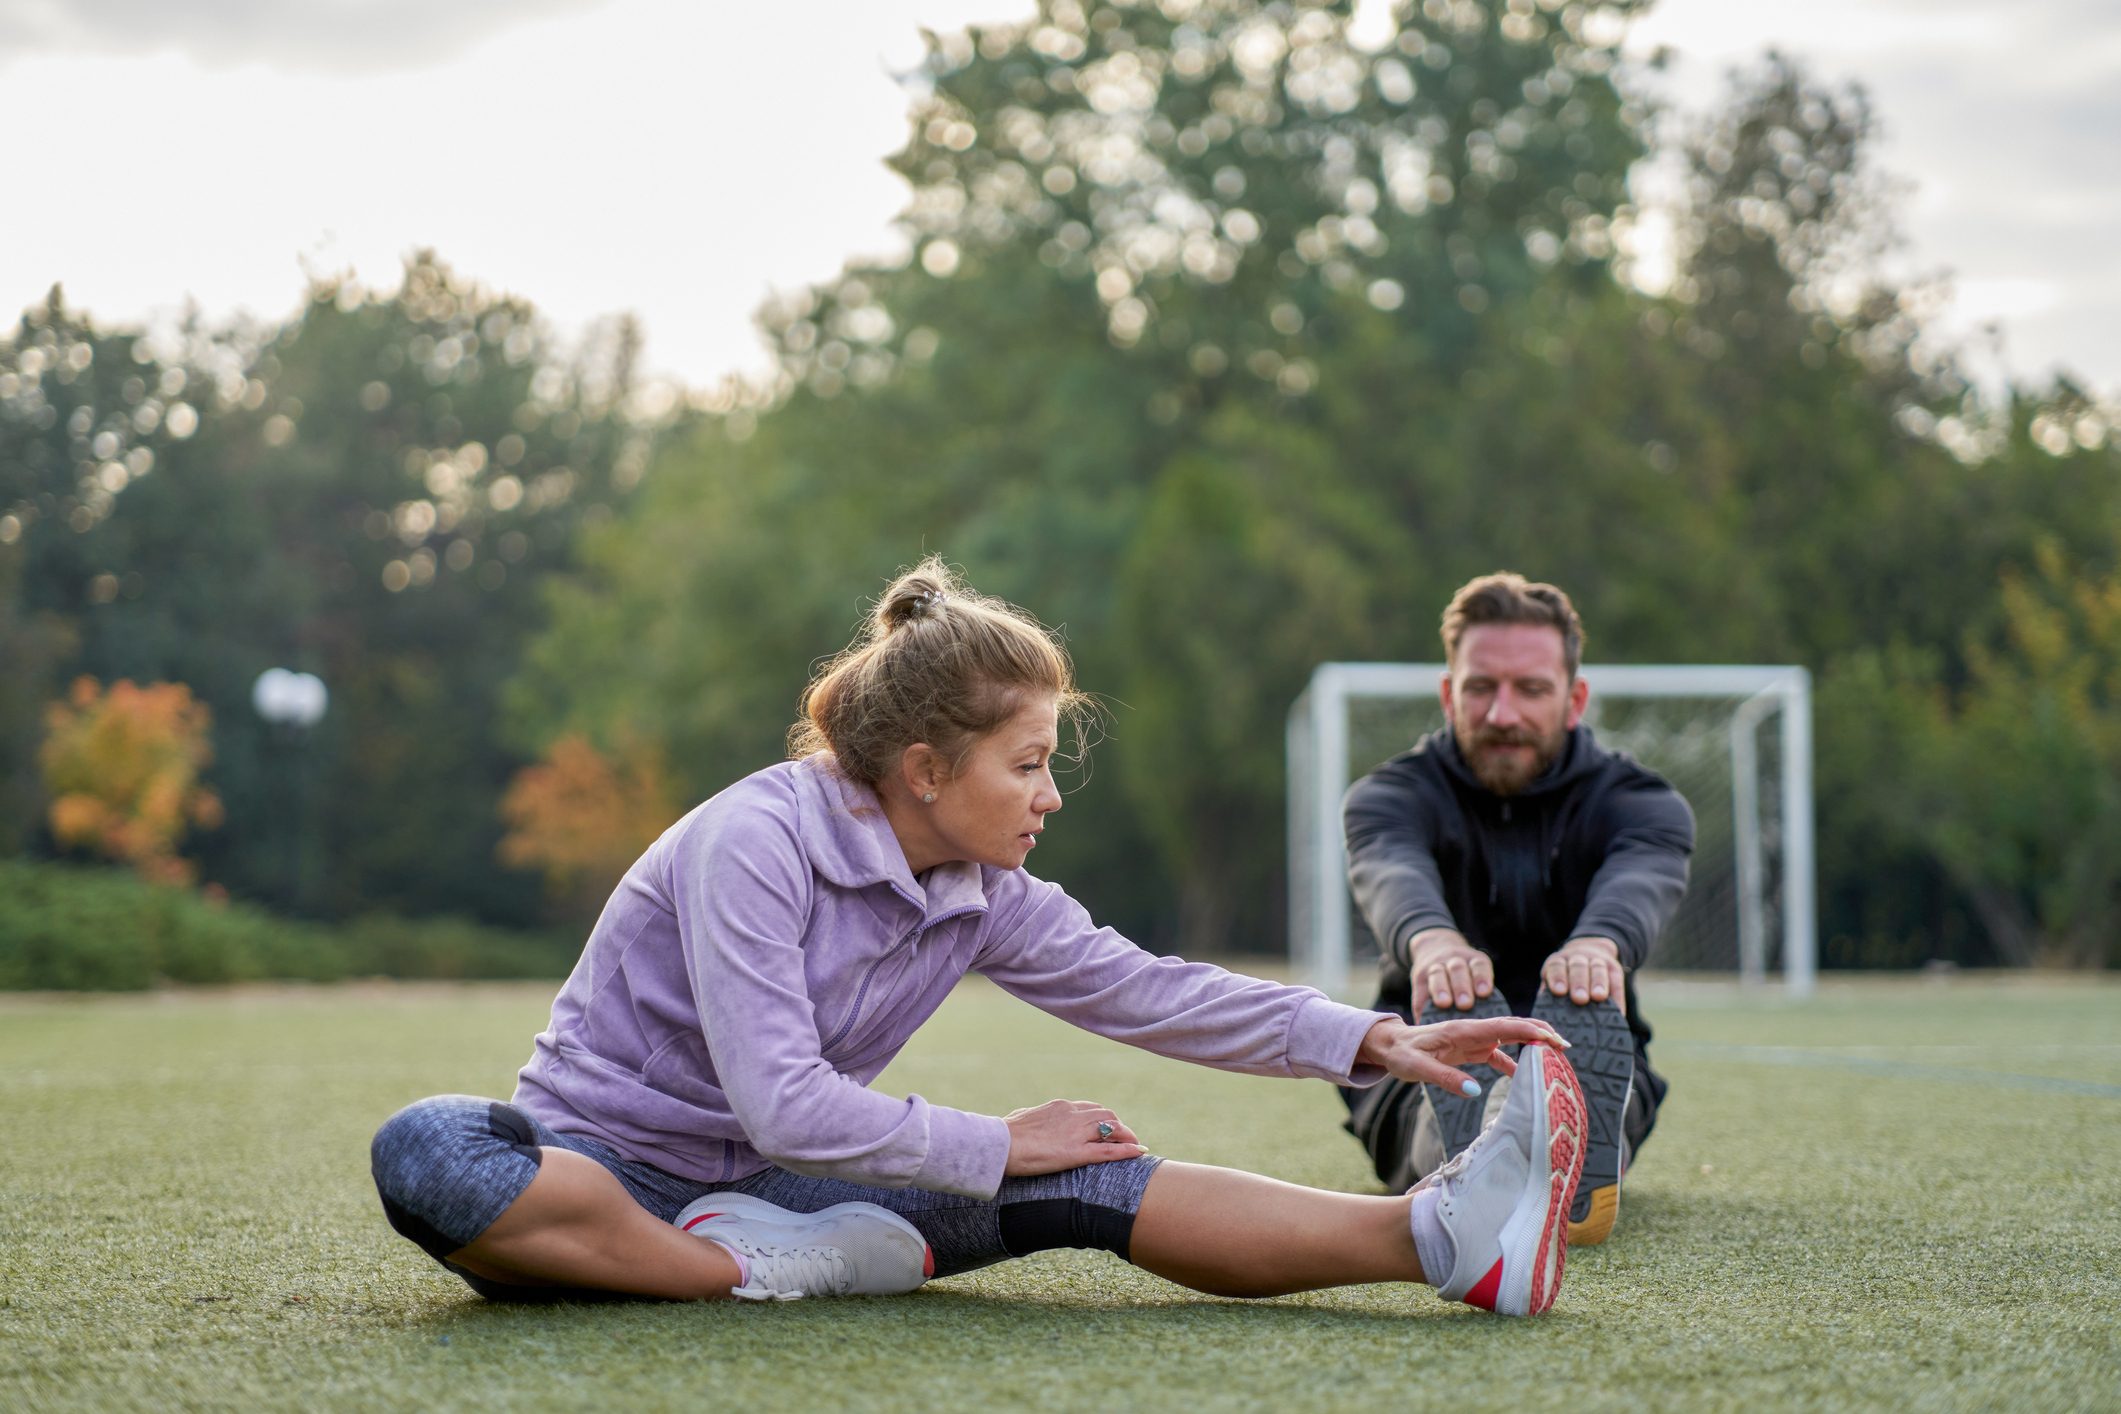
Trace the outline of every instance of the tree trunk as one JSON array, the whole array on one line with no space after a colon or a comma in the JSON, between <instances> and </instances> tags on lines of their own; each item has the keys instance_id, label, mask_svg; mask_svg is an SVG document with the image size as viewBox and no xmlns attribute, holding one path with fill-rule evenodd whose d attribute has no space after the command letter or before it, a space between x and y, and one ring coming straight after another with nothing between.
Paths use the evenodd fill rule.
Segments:
<instances>
[{"instance_id":1,"label":"tree trunk","mask_svg":"<svg viewBox=\"0 0 2121 1414\"><path fill-rule=\"evenodd\" d=\"M1970 899L2000 961L2009 966L2030 967L2035 963L2036 930L2022 905L2006 891L1992 886L1975 886L1969 890Z\"/></svg>"}]
</instances>

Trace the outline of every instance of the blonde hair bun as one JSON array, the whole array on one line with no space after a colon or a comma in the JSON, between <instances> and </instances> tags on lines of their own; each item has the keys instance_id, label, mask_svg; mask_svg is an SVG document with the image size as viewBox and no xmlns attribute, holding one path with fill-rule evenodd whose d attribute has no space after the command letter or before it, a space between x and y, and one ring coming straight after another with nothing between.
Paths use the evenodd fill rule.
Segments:
<instances>
[{"instance_id":1,"label":"blonde hair bun","mask_svg":"<svg viewBox=\"0 0 2121 1414\"><path fill-rule=\"evenodd\" d=\"M1052 697L1063 720L1079 728L1091 701L1075 687L1072 665L1058 638L1020 608L973 591L939 556L930 556L892 581L857 639L818 671L802 695L800 719L790 729L790 752L799 758L830 751L843 772L873 787L883 780L910 745L925 743L957 763L983 735L1003 725L1034 697Z\"/></svg>"}]
</instances>

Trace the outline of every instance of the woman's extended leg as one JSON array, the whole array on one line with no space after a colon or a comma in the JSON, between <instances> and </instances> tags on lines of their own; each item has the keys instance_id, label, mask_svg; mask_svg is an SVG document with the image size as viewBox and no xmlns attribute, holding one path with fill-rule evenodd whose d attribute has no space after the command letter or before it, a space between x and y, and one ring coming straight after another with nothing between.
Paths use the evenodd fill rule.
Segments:
<instances>
[{"instance_id":1,"label":"woman's extended leg","mask_svg":"<svg viewBox=\"0 0 2121 1414\"><path fill-rule=\"evenodd\" d=\"M1222 1295L1257 1296L1380 1280L1430 1280L1444 1297L1510 1314L1538 1314L1550 1307L1561 1283L1569 1206L1581 1174L1585 1131L1583 1094L1567 1062L1545 1046L1525 1046L1501 1114L1470 1146L1419 1186L1411 1198L1367 1197L1312 1190L1228 1170L1164 1163L1143 1190L1131 1234L1130 1259L1144 1268L1198 1289Z\"/></svg>"},{"instance_id":2,"label":"woman's extended leg","mask_svg":"<svg viewBox=\"0 0 2121 1414\"><path fill-rule=\"evenodd\" d=\"M1145 1269L1197 1290L1225 1296L1268 1296L1345 1284L1425 1280L1409 1224L1409 1198L1346 1194L1312 1189L1229 1169L1165 1161L1150 1179L1132 1228L1130 1260Z\"/></svg>"},{"instance_id":3,"label":"woman's extended leg","mask_svg":"<svg viewBox=\"0 0 2121 1414\"><path fill-rule=\"evenodd\" d=\"M1175 1282L1212 1294L1249 1297L1380 1281L1432 1283L1445 1298L1522 1315L1546 1309L1559 1285L1568 1205L1581 1166L1582 1102L1573 1075L1543 1047L1527 1047L1502 1113L1481 1139L1410 1198L1356 1195L1312 1189L1226 1169L1135 1156L1040 1176L1005 1179L992 1201L909 1189L884 1190L773 1169L745 1180L739 1189L800 1213L844 1201L874 1202L908 1218L934 1248L937 1276L952 1276L993 1262L1055 1248L1102 1248Z\"/></svg>"}]
</instances>

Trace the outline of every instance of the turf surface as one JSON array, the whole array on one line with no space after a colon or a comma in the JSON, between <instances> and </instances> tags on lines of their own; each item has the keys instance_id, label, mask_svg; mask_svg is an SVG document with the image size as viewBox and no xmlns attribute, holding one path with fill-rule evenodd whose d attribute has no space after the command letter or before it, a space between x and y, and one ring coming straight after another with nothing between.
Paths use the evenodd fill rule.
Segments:
<instances>
[{"instance_id":1,"label":"turf surface","mask_svg":"<svg viewBox=\"0 0 2121 1414\"><path fill-rule=\"evenodd\" d=\"M1674 1095L1632 1176L1612 1243L1572 1252L1560 1305L1541 1322L1505 1322L1403 1286L1368 1286L1252 1304L1198 1297L1098 1253L1046 1253L880 1301L532 1308L487 1307L383 1224L364 1170L367 1136L399 1104L436 1091L505 1095L549 1000L543 986L296 989L89 999L0 998L0 1409L193 1407L1322 1409L2117 1408L2121 1403L2121 989L2106 978L1832 982L1802 1006L1721 986L1652 981L1645 995ZM1079 1034L978 983L966 985L884 1078L881 1087L993 1113L1060 1094L1112 1103L1159 1152L1328 1187L1375 1191L1326 1086L1228 1076L1153 1058Z\"/></svg>"}]
</instances>

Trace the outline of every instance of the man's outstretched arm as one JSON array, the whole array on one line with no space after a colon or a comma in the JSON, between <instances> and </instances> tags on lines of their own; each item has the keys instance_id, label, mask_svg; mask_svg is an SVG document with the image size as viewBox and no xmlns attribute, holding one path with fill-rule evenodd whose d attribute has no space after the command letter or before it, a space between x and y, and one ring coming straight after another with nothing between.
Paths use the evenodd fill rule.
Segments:
<instances>
[{"instance_id":1,"label":"man's outstretched arm","mask_svg":"<svg viewBox=\"0 0 2121 1414\"><path fill-rule=\"evenodd\" d=\"M1541 972L1550 990L1580 1002L1620 996L1625 976L1644 964L1652 947L1677 910L1686 886L1694 836L1693 816L1684 799L1668 787L1658 786L1620 793L1607 802L1611 832L1606 855L1594 876L1583 909L1565 945L1549 957Z\"/></svg>"},{"instance_id":2,"label":"man's outstretched arm","mask_svg":"<svg viewBox=\"0 0 2121 1414\"><path fill-rule=\"evenodd\" d=\"M1349 863L1349 884L1359 909L1388 958L1410 976L1411 1010L1416 1018L1432 995L1440 1007L1469 1009L1493 990L1493 961L1464 939L1449 908L1432 844L1434 821L1417 792L1402 782L1374 775L1357 783L1345 797L1343 817Z\"/></svg>"}]
</instances>

